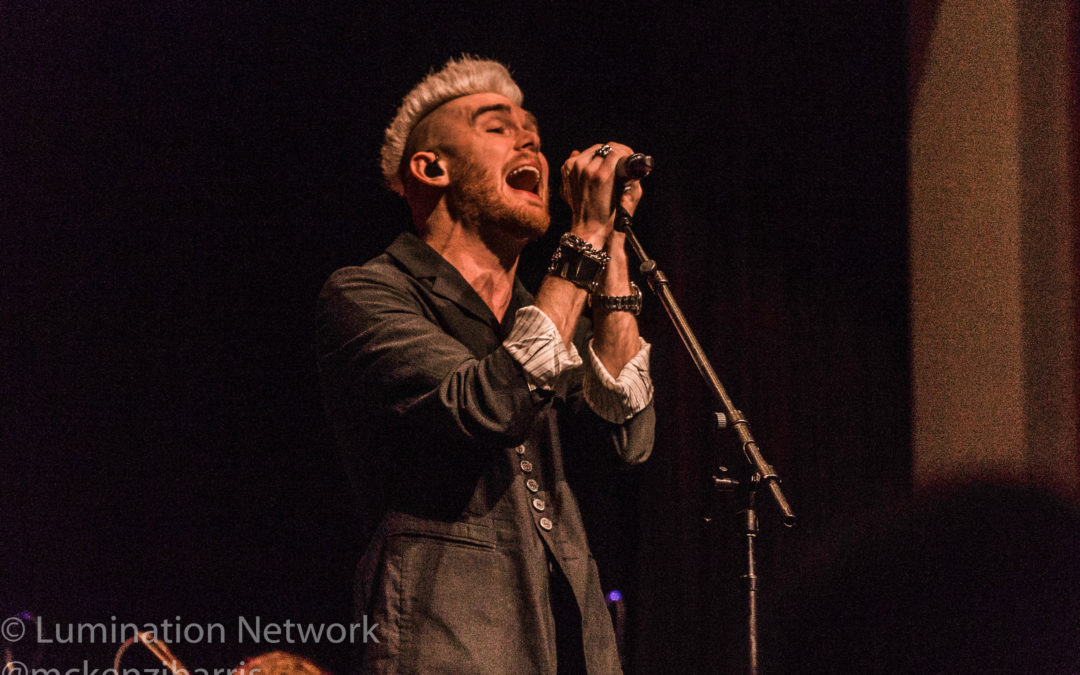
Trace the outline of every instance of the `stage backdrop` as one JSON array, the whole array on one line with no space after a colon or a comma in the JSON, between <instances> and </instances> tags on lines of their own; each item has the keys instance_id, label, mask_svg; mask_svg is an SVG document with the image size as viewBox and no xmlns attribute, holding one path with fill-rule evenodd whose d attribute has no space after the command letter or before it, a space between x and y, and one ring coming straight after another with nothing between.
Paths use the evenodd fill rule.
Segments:
<instances>
[{"instance_id":1,"label":"stage backdrop","mask_svg":"<svg viewBox=\"0 0 1080 675\"><path fill-rule=\"evenodd\" d=\"M663 268L707 352L784 484L801 523L789 531L762 502L761 571L764 597L800 582L799 555L859 511L885 506L909 492L910 442L906 168L907 94L906 3L894 1L807 3L758 1L660 4L641 12L626 4L560 3L474 7L466 3L290 3L270 9L237 2L32 3L0 9L0 221L3 231L3 390L0 471L0 616L28 611L50 626L60 622L223 623L227 640L179 640L173 651L191 667L227 667L276 645L238 640L238 616L297 622L348 621L351 567L359 551L351 534L349 497L322 411L314 362L312 316L317 291L331 270L377 254L408 222L405 206L381 186L376 161L381 132L402 94L430 69L465 51L509 63L540 123L545 153L557 167L572 149L617 139L657 158L637 220L641 240ZM622 591L628 615L626 650L631 672L711 672L736 667L741 658L740 543L734 505L709 493L713 468L742 461L732 436L710 431L711 401L656 301L650 297L641 322L652 344L659 424L655 457L642 468L596 479L582 494L605 584ZM107 668L115 644L56 644L41 646L42 665L86 659ZM552 231L525 254L522 276L534 289L569 211L555 203ZM324 642L285 645L342 672L348 649Z\"/></svg>"}]
</instances>

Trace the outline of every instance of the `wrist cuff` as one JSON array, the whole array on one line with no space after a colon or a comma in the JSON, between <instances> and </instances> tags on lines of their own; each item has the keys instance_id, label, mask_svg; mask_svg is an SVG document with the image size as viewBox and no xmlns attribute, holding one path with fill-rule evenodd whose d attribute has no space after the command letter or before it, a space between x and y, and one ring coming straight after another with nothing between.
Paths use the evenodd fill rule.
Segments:
<instances>
[{"instance_id":1,"label":"wrist cuff","mask_svg":"<svg viewBox=\"0 0 1080 675\"><path fill-rule=\"evenodd\" d=\"M597 249L584 240L567 232L560 239L559 245L552 258L547 271L548 274L562 278L590 292L595 291L610 258L606 252Z\"/></svg>"}]
</instances>

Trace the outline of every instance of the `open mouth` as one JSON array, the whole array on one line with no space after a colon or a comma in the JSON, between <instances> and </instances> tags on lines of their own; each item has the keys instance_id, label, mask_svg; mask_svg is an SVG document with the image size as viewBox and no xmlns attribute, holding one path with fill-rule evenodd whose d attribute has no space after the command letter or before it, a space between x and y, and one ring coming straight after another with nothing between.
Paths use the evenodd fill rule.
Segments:
<instances>
[{"instance_id":1,"label":"open mouth","mask_svg":"<svg viewBox=\"0 0 1080 675\"><path fill-rule=\"evenodd\" d=\"M511 188L531 193L539 196L540 189L541 175L539 168L531 164L525 164L514 169L507 175L505 180Z\"/></svg>"}]
</instances>

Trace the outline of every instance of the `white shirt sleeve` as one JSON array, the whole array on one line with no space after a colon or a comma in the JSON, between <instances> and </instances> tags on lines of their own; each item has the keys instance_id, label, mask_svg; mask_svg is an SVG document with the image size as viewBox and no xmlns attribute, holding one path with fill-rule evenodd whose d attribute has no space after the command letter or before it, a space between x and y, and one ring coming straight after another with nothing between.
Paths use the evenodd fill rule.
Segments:
<instances>
[{"instance_id":1,"label":"white shirt sleeve","mask_svg":"<svg viewBox=\"0 0 1080 675\"><path fill-rule=\"evenodd\" d=\"M518 309L515 316L515 324L503 344L509 353L523 368L530 391L554 389L555 383L562 374L581 367L584 363L572 342L568 347L550 318L537 307L530 305Z\"/></svg>"},{"instance_id":2,"label":"white shirt sleeve","mask_svg":"<svg viewBox=\"0 0 1080 675\"><path fill-rule=\"evenodd\" d=\"M530 391L541 390L551 391L560 377L583 367L583 361L573 344L567 345L550 318L537 307L530 305L517 310L514 327L503 343L508 352L523 368ZM649 354L651 346L639 337L639 351L623 368L617 378L608 373L589 345L590 367L584 369L584 396L591 409L602 418L614 423L621 424L646 407L653 398L653 386L649 371Z\"/></svg>"},{"instance_id":3,"label":"white shirt sleeve","mask_svg":"<svg viewBox=\"0 0 1080 675\"><path fill-rule=\"evenodd\" d=\"M623 423L646 407L652 400L654 391L649 369L649 356L651 345L639 337L639 351L623 368L616 379L611 376L593 350L592 340L588 347L591 367L586 370L584 381L584 394L587 402L598 415L613 423Z\"/></svg>"}]
</instances>

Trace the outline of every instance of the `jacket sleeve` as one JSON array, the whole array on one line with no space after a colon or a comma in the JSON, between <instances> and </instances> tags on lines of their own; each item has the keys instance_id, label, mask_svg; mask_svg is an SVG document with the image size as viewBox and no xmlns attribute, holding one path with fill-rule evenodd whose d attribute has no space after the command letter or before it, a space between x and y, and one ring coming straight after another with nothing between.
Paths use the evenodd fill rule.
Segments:
<instances>
[{"instance_id":1,"label":"jacket sleeve","mask_svg":"<svg viewBox=\"0 0 1080 675\"><path fill-rule=\"evenodd\" d=\"M330 406L361 406L365 415L374 420L424 431L424 435L454 441L474 440L507 448L522 441L539 410L548 403L549 393L530 391L519 365L501 345L482 358L476 358L466 346L439 326L409 289L364 268L342 268L329 279L320 295L317 319L317 343L319 363Z\"/></svg>"},{"instance_id":2,"label":"jacket sleeve","mask_svg":"<svg viewBox=\"0 0 1080 675\"><path fill-rule=\"evenodd\" d=\"M575 412L568 424L567 436L578 439L578 444L586 447L609 446L615 450L614 458L621 464L635 465L646 461L652 453L655 436L655 412L653 400L651 379L648 379L648 401L644 408L618 422L611 421L598 412L596 404L589 401L585 391L590 385L591 376L587 371L596 364L588 363L582 368L584 377L577 378L567 395ZM591 330L579 327L574 339L580 350L591 355ZM647 364L648 352L646 348L643 358ZM588 327L591 323L583 319L582 324Z\"/></svg>"},{"instance_id":3,"label":"jacket sleeve","mask_svg":"<svg viewBox=\"0 0 1080 675\"><path fill-rule=\"evenodd\" d=\"M510 353L522 366L530 389L552 389L556 381L564 379L573 380L566 397L577 399L579 414L587 418L587 423L609 434L617 456L626 463L634 464L644 461L650 454L653 442L654 415L652 407L653 387L649 371L649 345L639 338L640 350L624 367L618 378L612 377L592 350L590 323L587 319L580 320L570 350L566 349L554 325L542 311L533 305L518 310L518 320L504 344ZM587 343L588 363L584 363L578 355L577 342Z\"/></svg>"},{"instance_id":4,"label":"jacket sleeve","mask_svg":"<svg viewBox=\"0 0 1080 675\"><path fill-rule=\"evenodd\" d=\"M651 405L621 424L610 423L589 410L582 397L580 370L575 384L568 389L531 388L522 367L501 343L480 359L464 344L446 332L402 280L389 279L366 268L351 267L336 271L325 284L319 299L317 317L317 350L329 412L339 430L357 426L349 421L358 417L419 438L438 439L443 447L509 447L523 442L538 415L559 395L570 397L578 431L613 449L617 458L626 463L639 463L648 457L653 445L654 412ZM583 345L588 335L588 322L582 320L574 339Z\"/></svg>"}]
</instances>

